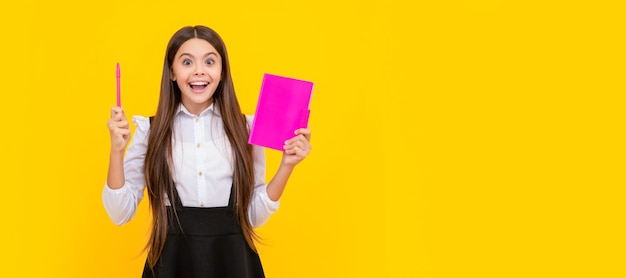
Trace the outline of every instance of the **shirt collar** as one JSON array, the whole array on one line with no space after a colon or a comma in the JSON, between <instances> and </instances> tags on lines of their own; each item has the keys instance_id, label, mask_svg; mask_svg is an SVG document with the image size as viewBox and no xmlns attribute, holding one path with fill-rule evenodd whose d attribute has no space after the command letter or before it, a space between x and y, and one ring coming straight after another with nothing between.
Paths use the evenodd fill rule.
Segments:
<instances>
[{"instance_id":1,"label":"shirt collar","mask_svg":"<svg viewBox=\"0 0 626 278\"><path fill-rule=\"evenodd\" d=\"M219 110L218 106L216 106L214 102L210 105L210 106L201 112L199 116L200 117L206 116L207 114L211 113L216 116L221 117L221 114ZM186 107L181 103L180 102L178 110L176 114L182 113L181 112L192 117L196 117L197 116L188 111Z\"/></svg>"}]
</instances>

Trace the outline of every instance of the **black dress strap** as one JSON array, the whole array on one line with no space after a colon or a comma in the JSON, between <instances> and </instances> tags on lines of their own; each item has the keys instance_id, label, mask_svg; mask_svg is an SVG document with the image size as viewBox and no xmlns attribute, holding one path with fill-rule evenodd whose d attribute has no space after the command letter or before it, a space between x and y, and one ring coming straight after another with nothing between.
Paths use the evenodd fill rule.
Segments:
<instances>
[{"instance_id":1,"label":"black dress strap","mask_svg":"<svg viewBox=\"0 0 626 278\"><path fill-rule=\"evenodd\" d=\"M197 278L201 277L248 278L265 278L259 255L251 249L244 237L235 212L234 207L236 188L232 185L227 207L215 207L203 208L183 206L179 193L172 180L173 190L169 199L171 205L167 207L168 219L168 233L164 248L153 271L148 266L147 261L144 268L143 277L148 278ZM154 117L149 117L151 122Z\"/></svg>"},{"instance_id":2,"label":"black dress strap","mask_svg":"<svg viewBox=\"0 0 626 278\"><path fill-rule=\"evenodd\" d=\"M177 210L183 207L183 205L177 189L175 188L173 191L174 198L167 198L170 200L170 204L174 206ZM234 186L231 186L231 190L229 195L229 199L227 207L232 209L233 207L234 209L234 201L235 197L234 194L235 190Z\"/></svg>"},{"instance_id":3,"label":"black dress strap","mask_svg":"<svg viewBox=\"0 0 626 278\"><path fill-rule=\"evenodd\" d=\"M234 208L235 191L235 189L234 185L235 184L231 185L231 192L229 196L229 200L228 205L229 208Z\"/></svg>"},{"instance_id":4,"label":"black dress strap","mask_svg":"<svg viewBox=\"0 0 626 278\"><path fill-rule=\"evenodd\" d=\"M174 188L173 192L174 198L169 198L170 200L170 204L176 208L178 210L183 207L182 202L175 184L173 184Z\"/></svg>"}]
</instances>

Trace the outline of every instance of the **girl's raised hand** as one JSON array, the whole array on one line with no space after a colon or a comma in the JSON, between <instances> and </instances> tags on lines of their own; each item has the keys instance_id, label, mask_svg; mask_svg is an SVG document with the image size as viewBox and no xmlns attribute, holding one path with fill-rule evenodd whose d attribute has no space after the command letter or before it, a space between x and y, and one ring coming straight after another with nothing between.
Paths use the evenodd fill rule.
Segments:
<instances>
[{"instance_id":1,"label":"girl's raised hand","mask_svg":"<svg viewBox=\"0 0 626 278\"><path fill-rule=\"evenodd\" d=\"M130 131L129 124L127 120L124 112L121 107L115 106L111 108L111 118L107 121L107 125L109 129L111 138L111 152L123 152L129 140L130 135Z\"/></svg>"},{"instance_id":2,"label":"girl's raised hand","mask_svg":"<svg viewBox=\"0 0 626 278\"><path fill-rule=\"evenodd\" d=\"M301 128L295 131L296 136L286 141L284 148L285 150L283 154L282 163L287 166L295 166L306 157L310 153L311 147L310 141L311 135L311 131L307 128Z\"/></svg>"}]
</instances>

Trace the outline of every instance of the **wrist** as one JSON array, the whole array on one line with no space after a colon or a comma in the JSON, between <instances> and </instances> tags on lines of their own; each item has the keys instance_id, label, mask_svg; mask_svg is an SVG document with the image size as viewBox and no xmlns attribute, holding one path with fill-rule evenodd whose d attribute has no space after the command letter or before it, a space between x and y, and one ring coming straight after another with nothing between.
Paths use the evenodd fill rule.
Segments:
<instances>
[{"instance_id":1,"label":"wrist","mask_svg":"<svg viewBox=\"0 0 626 278\"><path fill-rule=\"evenodd\" d=\"M286 162L282 161L279 167L279 171L283 171L292 172L294 170L295 166L295 165L284 163Z\"/></svg>"},{"instance_id":2,"label":"wrist","mask_svg":"<svg viewBox=\"0 0 626 278\"><path fill-rule=\"evenodd\" d=\"M110 152L110 155L111 159L120 158L122 158L123 160L124 154L124 150L116 150L112 149Z\"/></svg>"}]
</instances>

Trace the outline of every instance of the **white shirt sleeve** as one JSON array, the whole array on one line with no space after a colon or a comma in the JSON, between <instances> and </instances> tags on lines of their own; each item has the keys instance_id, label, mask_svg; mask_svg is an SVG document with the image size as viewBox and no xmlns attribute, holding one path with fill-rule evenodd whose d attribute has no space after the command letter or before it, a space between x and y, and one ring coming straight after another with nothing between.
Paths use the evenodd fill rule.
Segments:
<instances>
[{"instance_id":1,"label":"white shirt sleeve","mask_svg":"<svg viewBox=\"0 0 626 278\"><path fill-rule=\"evenodd\" d=\"M104 207L113 223L117 225L122 225L128 222L134 217L138 205L143 198L143 190L145 186L144 171L144 162L147 149L148 135L150 123L148 118L137 116L133 116L132 121L137 127L127 151L124 160L124 169L125 183L120 189L111 189L105 184L102 197Z\"/></svg>"},{"instance_id":2,"label":"white shirt sleeve","mask_svg":"<svg viewBox=\"0 0 626 278\"><path fill-rule=\"evenodd\" d=\"M255 187L249 209L249 218L251 224L254 228L262 226L278 209L280 201L272 201L267 194L267 186L265 182L266 174L266 164L265 155L263 147L253 145L254 173ZM251 117L248 117L249 125L251 121Z\"/></svg>"}]
</instances>

